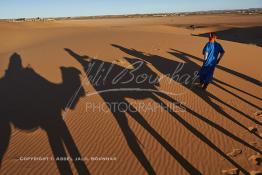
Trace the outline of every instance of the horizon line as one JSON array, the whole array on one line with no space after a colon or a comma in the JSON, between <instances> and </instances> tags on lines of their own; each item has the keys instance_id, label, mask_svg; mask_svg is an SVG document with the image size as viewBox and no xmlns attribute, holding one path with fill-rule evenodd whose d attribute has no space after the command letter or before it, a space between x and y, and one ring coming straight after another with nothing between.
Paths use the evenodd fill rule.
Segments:
<instances>
[{"instance_id":1,"label":"horizon line","mask_svg":"<svg viewBox=\"0 0 262 175\"><path fill-rule=\"evenodd\" d=\"M173 11L159 12L141 13L121 13L111 14L93 15L84 15L76 16L78 15L72 16L36 16L38 15L31 17L23 17L5 18L1 18L0 16L0 20L4 20L19 19L34 19L39 18L44 19L53 18L51 19L68 18L82 18L87 17L91 18L100 17L105 17L124 16L130 16L141 15L145 15L164 14L174 14L193 13L199 13L204 12L202 13L211 12L216 12L230 11L247 10L253 10L257 9L258 10L262 10L262 7L251 7L249 8L239 8L233 9L235 8L229 9L221 9L205 10L201 10L183 11Z\"/></svg>"}]
</instances>

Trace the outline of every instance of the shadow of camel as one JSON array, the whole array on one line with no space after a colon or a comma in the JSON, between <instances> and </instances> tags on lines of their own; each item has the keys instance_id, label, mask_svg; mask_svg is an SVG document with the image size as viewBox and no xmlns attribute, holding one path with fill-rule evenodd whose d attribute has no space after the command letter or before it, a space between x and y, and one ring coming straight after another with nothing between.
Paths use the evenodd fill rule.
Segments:
<instances>
[{"instance_id":1,"label":"shadow of camel","mask_svg":"<svg viewBox=\"0 0 262 175\"><path fill-rule=\"evenodd\" d=\"M156 55L148 54L138 51L134 49L130 49L117 45L111 45L115 47L128 54L134 56L150 63L158 70L163 74L178 82L185 87L190 90L195 94L202 98L206 102L214 109L219 113L226 117L233 122L248 131L250 130L237 120L228 114L217 104L210 99L212 99L217 101L230 108L236 112L244 116L250 120L257 124L262 125L261 122L256 120L238 109L233 106L228 104L208 91L204 91L198 88L194 87L195 79L197 78L191 78L196 76L197 72L200 68L200 66L194 63L187 60L184 55L177 52L169 52L172 54L185 61L186 63L179 62L172 60ZM257 137L262 138L258 134L254 133Z\"/></svg>"},{"instance_id":2,"label":"shadow of camel","mask_svg":"<svg viewBox=\"0 0 262 175\"><path fill-rule=\"evenodd\" d=\"M159 97L169 100L171 102L178 103L158 89L158 81L153 81L149 82L143 81L139 82L136 78L141 77L141 75L146 75L152 79L156 80L158 76L147 66L147 63L140 59L133 59L124 57L127 62L132 65L129 69L123 67L112 63L96 59L93 59L87 56L81 56L69 49L64 49L81 64L86 72L87 78L92 86L95 88L98 93L104 100L113 114L122 131L130 149L137 158L148 174L156 174L156 173L149 161L144 154L134 133L128 123L127 113L156 139L190 174L202 174L194 167L181 155L153 128L149 124L135 107L127 101L127 98L138 99L151 99L169 113L185 127L201 140L212 148L241 171L247 174L247 171L239 165L222 151L205 136L186 121L164 103ZM255 150L257 149L243 141L229 132L227 134L238 141ZM110 106L112 104L122 104L126 104L126 108L122 107L118 108ZM226 131L213 123L209 122L221 130ZM103 77L103 79L98 79L94 77ZM195 115L201 116L195 112ZM118 90L113 92L112 89Z\"/></svg>"},{"instance_id":3,"label":"shadow of camel","mask_svg":"<svg viewBox=\"0 0 262 175\"><path fill-rule=\"evenodd\" d=\"M252 44L262 47L262 35L261 37L262 26L257 26L253 27L237 28L233 28L216 32L219 38L219 39L223 40L230 41L247 44ZM207 38L209 37L209 33L205 33L197 35L192 35L195 36L205 37Z\"/></svg>"},{"instance_id":4,"label":"shadow of camel","mask_svg":"<svg viewBox=\"0 0 262 175\"><path fill-rule=\"evenodd\" d=\"M151 98L155 96L153 92L157 92L158 81L153 81L152 83L141 82L143 83L138 83L131 81L132 77L136 77L142 69L144 74L150 75L155 80L157 75L149 69L143 61L135 59L125 58L133 67L128 69L113 63L108 62L97 59L92 59L86 56L81 56L69 49L64 49L81 64L86 72L86 76L90 83L95 89L105 102L115 118L125 138L129 148L131 150L148 174L157 174L142 150L140 146L141 144L132 129L129 125L127 115L128 114L151 134L180 164L191 174L202 174L195 168L181 155L153 128L150 125L136 109L133 105L128 102L126 98L140 99ZM129 108L125 109L126 105ZM100 79L97 77L104 77ZM132 72L133 76L129 73ZM142 92L138 90L144 90ZM115 104L118 106L113 106Z\"/></svg>"},{"instance_id":5,"label":"shadow of camel","mask_svg":"<svg viewBox=\"0 0 262 175\"><path fill-rule=\"evenodd\" d=\"M70 167L69 161L55 159L57 158L66 158L67 157L66 149L70 155L78 173L81 174L90 174L84 162L75 159L82 157L60 113L67 108L74 109L76 104L81 96L85 94L82 87L70 106L67 105L77 88L81 87L81 83L79 75L81 73L77 69L70 67L61 67L62 78L63 82L59 84L55 84L50 82L37 73L30 67L23 67L21 57L16 52L10 57L9 66L4 75L0 80L0 96L1 100L0 105L1 106L0 113L1 116L0 121L0 136L1 140L0 149L0 157L1 163L9 143L11 133L11 129L10 125L12 124L19 130L30 132L40 128L46 132L59 172L64 175L71 175L73 173Z\"/></svg>"}]
</instances>

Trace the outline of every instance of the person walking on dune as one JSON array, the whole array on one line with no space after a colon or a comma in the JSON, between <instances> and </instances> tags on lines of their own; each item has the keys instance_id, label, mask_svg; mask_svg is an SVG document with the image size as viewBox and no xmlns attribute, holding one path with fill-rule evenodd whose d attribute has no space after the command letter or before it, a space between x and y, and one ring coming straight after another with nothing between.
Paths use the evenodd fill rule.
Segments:
<instances>
[{"instance_id":1,"label":"person walking on dune","mask_svg":"<svg viewBox=\"0 0 262 175\"><path fill-rule=\"evenodd\" d=\"M216 33L210 33L209 40L209 41L205 46L203 50L204 60L204 61L203 65L198 73L199 78L200 82L200 86L204 89L205 89L209 86L208 85L212 80L215 68L222 58L225 52L222 46L217 42L216 41L217 36Z\"/></svg>"}]
</instances>

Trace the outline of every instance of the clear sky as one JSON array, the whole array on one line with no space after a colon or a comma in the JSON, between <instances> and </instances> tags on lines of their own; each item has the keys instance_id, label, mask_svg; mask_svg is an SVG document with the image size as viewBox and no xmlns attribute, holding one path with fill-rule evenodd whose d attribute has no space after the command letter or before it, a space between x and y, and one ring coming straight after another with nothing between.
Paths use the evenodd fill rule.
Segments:
<instances>
[{"instance_id":1,"label":"clear sky","mask_svg":"<svg viewBox=\"0 0 262 175\"><path fill-rule=\"evenodd\" d=\"M121 14L147 13L164 12L171 12L194 11L204 10L227 9L254 8L262 7L262 0L128 0L130 1L124 0L0 0L0 18L9 18L32 17L48 17L71 16L91 16L98 15Z\"/></svg>"}]
</instances>

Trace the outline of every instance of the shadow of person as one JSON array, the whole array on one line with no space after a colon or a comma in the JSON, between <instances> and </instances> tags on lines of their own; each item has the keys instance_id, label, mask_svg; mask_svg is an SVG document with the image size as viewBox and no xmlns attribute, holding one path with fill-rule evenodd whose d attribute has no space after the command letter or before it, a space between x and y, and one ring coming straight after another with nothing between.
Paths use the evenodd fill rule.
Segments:
<instances>
[{"instance_id":1,"label":"shadow of person","mask_svg":"<svg viewBox=\"0 0 262 175\"><path fill-rule=\"evenodd\" d=\"M69 49L64 50L81 64L86 72L87 79L97 92L101 96L108 107L111 111L117 122L127 142L129 149L131 150L148 174L157 174L140 147L140 143L132 129L128 123L128 114L148 132L172 155L190 174L202 174L179 153L150 125L133 105L128 102L127 98L140 99L152 98L156 95L152 92L158 93L157 86L159 85L157 75L146 65L144 61L138 59L124 58L131 66L123 67L116 64L96 59L90 58L86 56L81 56ZM149 75L150 83L144 79Z\"/></svg>"},{"instance_id":2,"label":"shadow of person","mask_svg":"<svg viewBox=\"0 0 262 175\"><path fill-rule=\"evenodd\" d=\"M4 141L3 143L1 139L1 146L0 159L2 160L5 152L7 148L11 133L10 124L13 124L15 128L29 132L41 128L47 133L48 139L58 168L61 174L73 174L73 173L70 167L69 160L60 160L60 158L71 158L79 174L90 174L84 162L80 160L81 156L79 151L62 117L62 111L67 108L74 109L81 96L84 96L84 91L82 87L79 75L81 73L77 69L70 67L61 67L62 81L64 82L57 84L50 82L34 71L30 66L24 67L22 65L22 58L15 52L10 58L9 66L4 75L0 80L0 95L1 101L0 103L1 107L0 111L1 117L1 137ZM67 105L75 92L79 87L81 89L69 106ZM67 156L66 149L70 155L71 156Z\"/></svg>"}]
</instances>

